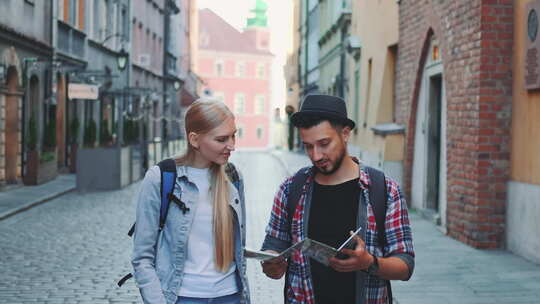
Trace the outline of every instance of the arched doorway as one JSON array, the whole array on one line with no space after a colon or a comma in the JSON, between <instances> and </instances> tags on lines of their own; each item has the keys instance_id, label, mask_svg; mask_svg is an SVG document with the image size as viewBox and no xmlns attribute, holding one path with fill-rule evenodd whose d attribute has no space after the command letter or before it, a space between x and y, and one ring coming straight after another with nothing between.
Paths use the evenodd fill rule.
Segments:
<instances>
[{"instance_id":1,"label":"arched doorway","mask_svg":"<svg viewBox=\"0 0 540 304\"><path fill-rule=\"evenodd\" d=\"M17 183L20 175L18 168L20 168L19 155L20 151L19 136L19 110L20 96L17 90L19 86L18 79L18 73L15 67L11 66L8 70L7 77L7 92L5 108L5 165L6 171L5 173L6 183L11 184Z\"/></svg>"},{"instance_id":2,"label":"arched doorway","mask_svg":"<svg viewBox=\"0 0 540 304\"><path fill-rule=\"evenodd\" d=\"M418 100L416 117L411 199L413 207L421 211L421 213L443 227L446 227L447 184L446 179L447 171L446 132L447 128L446 101L444 79L444 69L438 42L433 35L429 42L428 52L423 69Z\"/></svg>"},{"instance_id":3,"label":"arched doorway","mask_svg":"<svg viewBox=\"0 0 540 304\"><path fill-rule=\"evenodd\" d=\"M66 167L66 150L65 133L66 123L65 119L66 115L66 92L65 77L61 74L57 74L57 90L56 121L56 137L57 155L57 159L58 169Z\"/></svg>"}]
</instances>

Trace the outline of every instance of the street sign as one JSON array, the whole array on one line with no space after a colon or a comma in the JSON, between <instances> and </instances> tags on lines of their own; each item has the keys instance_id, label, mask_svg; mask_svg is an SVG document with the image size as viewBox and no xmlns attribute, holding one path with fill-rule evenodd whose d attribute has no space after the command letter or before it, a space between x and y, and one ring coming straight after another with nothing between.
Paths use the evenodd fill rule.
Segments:
<instances>
[{"instance_id":1,"label":"street sign","mask_svg":"<svg viewBox=\"0 0 540 304\"><path fill-rule=\"evenodd\" d=\"M535 90L540 89L540 37L538 37L539 26L540 2L539 0L533 0L526 7L526 14L525 23L526 21L525 33L527 44L526 44L525 69L525 85L527 90Z\"/></svg>"},{"instance_id":2,"label":"street sign","mask_svg":"<svg viewBox=\"0 0 540 304\"><path fill-rule=\"evenodd\" d=\"M68 98L71 99L80 99L93 100L97 100L99 95L99 87L98 85L94 85L74 83L70 83L68 86Z\"/></svg>"}]
</instances>

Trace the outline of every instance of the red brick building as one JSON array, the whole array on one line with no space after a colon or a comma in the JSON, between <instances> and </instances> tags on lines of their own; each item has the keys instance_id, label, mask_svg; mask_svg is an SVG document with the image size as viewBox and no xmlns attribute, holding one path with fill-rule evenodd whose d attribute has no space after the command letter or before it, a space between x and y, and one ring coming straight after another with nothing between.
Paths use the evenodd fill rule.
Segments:
<instances>
[{"instance_id":1,"label":"red brick building","mask_svg":"<svg viewBox=\"0 0 540 304\"><path fill-rule=\"evenodd\" d=\"M505 219L508 181L510 177L510 133L512 110L512 60L514 16L514 5L512 0L463 0L441 1L404 0L400 2L399 47L397 65L395 105L395 120L406 127L405 138L404 187L412 206L431 216L453 237L476 248L496 248L505 246Z\"/></svg>"}]
</instances>

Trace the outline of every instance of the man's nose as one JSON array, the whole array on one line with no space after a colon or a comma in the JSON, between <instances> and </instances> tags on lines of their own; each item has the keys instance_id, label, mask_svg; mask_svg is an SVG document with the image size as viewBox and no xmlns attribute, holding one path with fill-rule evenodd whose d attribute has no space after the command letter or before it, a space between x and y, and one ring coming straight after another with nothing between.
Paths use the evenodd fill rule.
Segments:
<instances>
[{"instance_id":1,"label":"man's nose","mask_svg":"<svg viewBox=\"0 0 540 304\"><path fill-rule=\"evenodd\" d=\"M323 156L323 154L319 148L315 147L313 147L312 154L312 160L316 162L317 161L321 160Z\"/></svg>"}]
</instances>

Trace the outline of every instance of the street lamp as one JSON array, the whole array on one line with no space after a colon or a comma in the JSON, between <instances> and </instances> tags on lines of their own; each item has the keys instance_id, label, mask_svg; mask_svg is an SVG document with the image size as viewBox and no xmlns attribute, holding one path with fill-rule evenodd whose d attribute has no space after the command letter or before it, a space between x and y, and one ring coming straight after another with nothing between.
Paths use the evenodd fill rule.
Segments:
<instances>
[{"instance_id":1,"label":"street lamp","mask_svg":"<svg viewBox=\"0 0 540 304\"><path fill-rule=\"evenodd\" d=\"M127 62L129 54L122 48L119 53L117 59L117 64L120 71L122 71L125 69Z\"/></svg>"}]
</instances>

